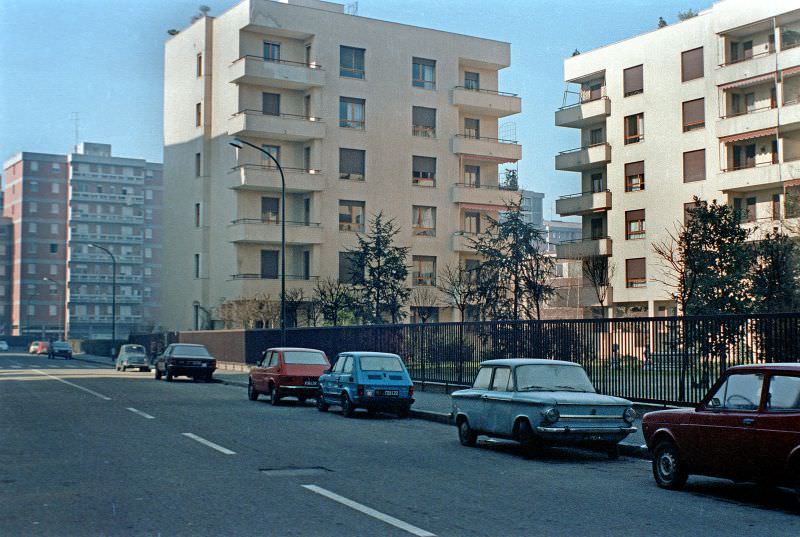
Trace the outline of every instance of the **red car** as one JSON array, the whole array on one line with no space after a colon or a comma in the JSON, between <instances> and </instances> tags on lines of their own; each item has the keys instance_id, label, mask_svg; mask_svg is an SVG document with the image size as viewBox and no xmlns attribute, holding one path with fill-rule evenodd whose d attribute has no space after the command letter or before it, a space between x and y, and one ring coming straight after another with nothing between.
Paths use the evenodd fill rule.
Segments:
<instances>
[{"instance_id":1,"label":"red car","mask_svg":"<svg viewBox=\"0 0 800 537\"><path fill-rule=\"evenodd\" d=\"M302 404L308 398L315 398L319 392L319 378L326 370L330 369L330 363L324 352L319 350L302 348L271 348L262 353L262 361L255 367L250 370L248 386L248 396L250 400L257 400L260 394L269 395L272 404L277 405L282 397L289 396L296 397Z\"/></svg>"},{"instance_id":2,"label":"red car","mask_svg":"<svg viewBox=\"0 0 800 537\"><path fill-rule=\"evenodd\" d=\"M793 487L800 497L800 363L738 366L728 369L694 410L682 409L652 412L645 415L642 424L645 440L653 455L653 474L658 485L670 489L681 489L690 474L727 478L739 482L754 482Z\"/></svg>"}]
</instances>

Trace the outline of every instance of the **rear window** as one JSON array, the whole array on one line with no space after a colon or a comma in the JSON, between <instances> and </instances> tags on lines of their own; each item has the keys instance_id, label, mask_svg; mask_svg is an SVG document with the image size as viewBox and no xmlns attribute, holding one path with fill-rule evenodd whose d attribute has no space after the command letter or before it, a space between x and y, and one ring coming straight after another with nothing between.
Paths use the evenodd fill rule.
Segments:
<instances>
[{"instance_id":1,"label":"rear window","mask_svg":"<svg viewBox=\"0 0 800 537\"><path fill-rule=\"evenodd\" d=\"M179 345L174 348L173 354L177 355L197 357L208 357L210 356L207 350L204 346L189 346Z\"/></svg>"},{"instance_id":2,"label":"rear window","mask_svg":"<svg viewBox=\"0 0 800 537\"><path fill-rule=\"evenodd\" d=\"M361 371L381 371L400 372L404 370L403 365L399 358L388 356L363 356L359 358Z\"/></svg>"},{"instance_id":3,"label":"rear window","mask_svg":"<svg viewBox=\"0 0 800 537\"><path fill-rule=\"evenodd\" d=\"M145 350L143 346L139 345L129 345L122 348L123 352L135 354L144 354Z\"/></svg>"},{"instance_id":4,"label":"rear window","mask_svg":"<svg viewBox=\"0 0 800 537\"><path fill-rule=\"evenodd\" d=\"M318 352L304 351L285 351L283 353L284 363L289 364L316 365L328 365L324 355Z\"/></svg>"}]
</instances>

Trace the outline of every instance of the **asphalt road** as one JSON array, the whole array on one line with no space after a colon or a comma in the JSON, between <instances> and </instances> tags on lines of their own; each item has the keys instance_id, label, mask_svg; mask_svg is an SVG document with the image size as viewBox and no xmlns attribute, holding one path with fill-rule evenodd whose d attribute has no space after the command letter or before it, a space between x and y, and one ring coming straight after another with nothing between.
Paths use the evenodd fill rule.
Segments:
<instances>
[{"instance_id":1,"label":"asphalt road","mask_svg":"<svg viewBox=\"0 0 800 537\"><path fill-rule=\"evenodd\" d=\"M244 389L219 383L156 382L150 373L122 373L93 364L0 353L0 536L236 536L240 535L313 536L493 536L600 535L697 536L800 536L800 515L789 492L734 484L721 480L692 478L685 492L667 492L654 486L648 461L630 458L608 461L604 455L576 450L552 450L536 460L525 459L515 445L503 442L481 442L476 450L459 446L455 428L429 422L362 415L349 419L290 402L275 408L265 401L248 402Z\"/></svg>"}]
</instances>

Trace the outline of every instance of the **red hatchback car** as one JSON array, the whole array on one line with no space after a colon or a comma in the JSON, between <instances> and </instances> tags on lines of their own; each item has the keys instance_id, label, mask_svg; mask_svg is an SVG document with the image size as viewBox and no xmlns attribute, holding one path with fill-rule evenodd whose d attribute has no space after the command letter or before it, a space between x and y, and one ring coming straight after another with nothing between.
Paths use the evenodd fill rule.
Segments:
<instances>
[{"instance_id":1,"label":"red hatchback car","mask_svg":"<svg viewBox=\"0 0 800 537\"><path fill-rule=\"evenodd\" d=\"M644 415L642 427L647 446L653 454L653 473L658 486L676 490L682 487L690 474L727 478L742 482L754 482L793 487L800 497L800 363L738 366L728 369L694 410L682 409L652 412Z\"/></svg>"},{"instance_id":2,"label":"red hatchback car","mask_svg":"<svg viewBox=\"0 0 800 537\"><path fill-rule=\"evenodd\" d=\"M330 363L324 352L319 350L302 348L271 348L262 353L262 361L255 367L250 370L248 386L248 396L250 400L257 400L260 394L269 395L272 404L277 405L282 397L289 396L295 396L302 404L308 398L315 398L319 391L319 378L326 370L330 369Z\"/></svg>"}]
</instances>

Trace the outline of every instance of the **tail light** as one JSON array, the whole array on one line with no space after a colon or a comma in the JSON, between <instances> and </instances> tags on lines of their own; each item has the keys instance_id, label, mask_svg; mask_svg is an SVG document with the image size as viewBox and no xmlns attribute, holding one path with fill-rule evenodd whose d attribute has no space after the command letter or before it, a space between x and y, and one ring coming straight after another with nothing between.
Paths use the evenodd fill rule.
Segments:
<instances>
[{"instance_id":1,"label":"tail light","mask_svg":"<svg viewBox=\"0 0 800 537\"><path fill-rule=\"evenodd\" d=\"M364 396L364 385L359 384L358 386L357 384L357 395L360 397Z\"/></svg>"},{"instance_id":2,"label":"tail light","mask_svg":"<svg viewBox=\"0 0 800 537\"><path fill-rule=\"evenodd\" d=\"M413 396L414 392L414 385L411 385L408 390L408 393L409 397Z\"/></svg>"},{"instance_id":3,"label":"tail light","mask_svg":"<svg viewBox=\"0 0 800 537\"><path fill-rule=\"evenodd\" d=\"M216 368L217 366L217 362L216 360L212 360L210 366L212 368Z\"/></svg>"}]
</instances>

